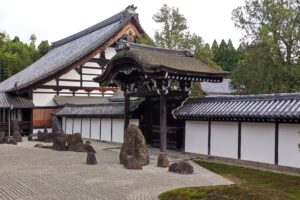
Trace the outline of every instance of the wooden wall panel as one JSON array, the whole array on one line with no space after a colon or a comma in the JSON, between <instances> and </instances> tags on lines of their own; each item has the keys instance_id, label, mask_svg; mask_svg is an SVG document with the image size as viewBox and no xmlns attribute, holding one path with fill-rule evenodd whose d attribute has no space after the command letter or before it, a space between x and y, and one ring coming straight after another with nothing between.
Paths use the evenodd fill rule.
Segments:
<instances>
[{"instance_id":1,"label":"wooden wall panel","mask_svg":"<svg viewBox=\"0 0 300 200\"><path fill-rule=\"evenodd\" d=\"M51 113L52 113L57 109L49 108L39 108L37 109L33 109L33 127L36 128L51 127L52 116Z\"/></svg>"}]
</instances>

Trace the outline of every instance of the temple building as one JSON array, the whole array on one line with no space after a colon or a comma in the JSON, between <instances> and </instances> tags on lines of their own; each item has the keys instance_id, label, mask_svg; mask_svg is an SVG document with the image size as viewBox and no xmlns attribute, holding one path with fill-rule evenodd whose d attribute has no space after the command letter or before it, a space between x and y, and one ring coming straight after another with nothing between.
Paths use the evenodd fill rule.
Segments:
<instances>
[{"instance_id":1,"label":"temple building","mask_svg":"<svg viewBox=\"0 0 300 200\"><path fill-rule=\"evenodd\" d=\"M64 132L68 134L80 132L83 138L109 142L123 143L126 127L131 123L138 125L142 131L148 144L155 147L159 147L162 153L167 153L168 149L191 153L200 156L211 157L233 161L245 161L250 163L295 168L300 169L300 152L298 146L300 142L300 94L240 95L234 95L235 91L230 88L230 80L226 78L229 73L211 68L199 60L194 58L192 52L184 50L167 49L136 43L136 39L144 33L134 6L128 6L125 10L97 24L75 34L53 43L48 53L30 66L0 84L0 129L11 133L12 122L18 121L24 134L37 131L46 127L51 131L51 116L55 115L60 119ZM190 98L189 93L194 82L200 85L206 96L197 98Z\"/></svg>"}]
</instances>

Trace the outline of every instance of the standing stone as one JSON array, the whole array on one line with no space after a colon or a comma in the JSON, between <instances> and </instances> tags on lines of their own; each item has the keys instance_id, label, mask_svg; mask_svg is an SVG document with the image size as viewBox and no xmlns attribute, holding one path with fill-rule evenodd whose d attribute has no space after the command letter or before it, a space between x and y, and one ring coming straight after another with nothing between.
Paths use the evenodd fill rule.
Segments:
<instances>
[{"instance_id":1,"label":"standing stone","mask_svg":"<svg viewBox=\"0 0 300 200\"><path fill-rule=\"evenodd\" d=\"M125 168L129 169L138 170L142 169L142 167L139 161L132 156L130 155L128 155L126 160L124 164L123 164Z\"/></svg>"},{"instance_id":2,"label":"standing stone","mask_svg":"<svg viewBox=\"0 0 300 200\"><path fill-rule=\"evenodd\" d=\"M192 174L194 172L194 168L193 167L189 162L184 161L181 161L174 163L169 166L169 172L172 172L182 174Z\"/></svg>"},{"instance_id":3,"label":"standing stone","mask_svg":"<svg viewBox=\"0 0 300 200\"><path fill-rule=\"evenodd\" d=\"M125 138L123 143L122 146L120 154L120 162L121 164L125 164L127 160L128 156L131 156L139 162L141 166L144 166L149 164L149 154L146 146L146 142L144 137L141 131L136 125L130 124L129 125L127 129Z\"/></svg>"},{"instance_id":4,"label":"standing stone","mask_svg":"<svg viewBox=\"0 0 300 200\"><path fill-rule=\"evenodd\" d=\"M165 168L169 167L169 161L166 154L159 154L158 158L157 167L160 167Z\"/></svg>"},{"instance_id":5,"label":"standing stone","mask_svg":"<svg viewBox=\"0 0 300 200\"><path fill-rule=\"evenodd\" d=\"M87 152L87 157L86 164L90 165L94 165L98 163L97 162L96 157L94 152Z\"/></svg>"},{"instance_id":6,"label":"standing stone","mask_svg":"<svg viewBox=\"0 0 300 200\"><path fill-rule=\"evenodd\" d=\"M52 133L64 133L62 129L62 126L60 122L56 116L54 114L52 117L52 125L51 123L52 129Z\"/></svg>"},{"instance_id":7,"label":"standing stone","mask_svg":"<svg viewBox=\"0 0 300 200\"><path fill-rule=\"evenodd\" d=\"M53 141L53 149L56 150L61 151L65 151L66 149L66 138L64 137L55 137Z\"/></svg>"},{"instance_id":8,"label":"standing stone","mask_svg":"<svg viewBox=\"0 0 300 200\"><path fill-rule=\"evenodd\" d=\"M33 135L32 134L28 134L28 141L32 141L33 139Z\"/></svg>"},{"instance_id":9,"label":"standing stone","mask_svg":"<svg viewBox=\"0 0 300 200\"><path fill-rule=\"evenodd\" d=\"M22 136L20 130L19 124L17 120L15 120L13 124L14 124L13 131L13 136L17 142L22 142Z\"/></svg>"},{"instance_id":10,"label":"standing stone","mask_svg":"<svg viewBox=\"0 0 300 200\"><path fill-rule=\"evenodd\" d=\"M47 127L44 127L43 133L46 134L48 134L48 130Z\"/></svg>"},{"instance_id":11,"label":"standing stone","mask_svg":"<svg viewBox=\"0 0 300 200\"><path fill-rule=\"evenodd\" d=\"M44 140L44 136L48 134L47 133L43 133L39 130L37 134L37 140L39 141L43 141Z\"/></svg>"},{"instance_id":12,"label":"standing stone","mask_svg":"<svg viewBox=\"0 0 300 200\"><path fill-rule=\"evenodd\" d=\"M0 131L0 144L6 143L5 142L5 132L4 131Z\"/></svg>"}]
</instances>

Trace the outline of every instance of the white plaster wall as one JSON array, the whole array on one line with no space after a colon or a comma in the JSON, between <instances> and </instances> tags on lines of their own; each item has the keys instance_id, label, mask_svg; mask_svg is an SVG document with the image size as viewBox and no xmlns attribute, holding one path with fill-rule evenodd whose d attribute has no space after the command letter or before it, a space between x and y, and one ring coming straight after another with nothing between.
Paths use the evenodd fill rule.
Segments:
<instances>
[{"instance_id":1,"label":"white plaster wall","mask_svg":"<svg viewBox=\"0 0 300 200\"><path fill-rule=\"evenodd\" d=\"M279 153L278 157L279 165L289 166L294 167L300 168L300 149L298 148L298 144L300 144L300 135L299 133L300 129L300 125L298 124L279 124Z\"/></svg>"},{"instance_id":2,"label":"white plaster wall","mask_svg":"<svg viewBox=\"0 0 300 200\"><path fill-rule=\"evenodd\" d=\"M81 132L82 138L89 139L90 137L90 118L82 118L82 134Z\"/></svg>"},{"instance_id":3,"label":"white plaster wall","mask_svg":"<svg viewBox=\"0 0 300 200\"><path fill-rule=\"evenodd\" d=\"M86 62L83 66L97 67L99 67L99 64L95 62Z\"/></svg>"},{"instance_id":4,"label":"white plaster wall","mask_svg":"<svg viewBox=\"0 0 300 200\"><path fill-rule=\"evenodd\" d=\"M105 54L106 59L111 59L116 53L115 48L109 47L107 49L106 47Z\"/></svg>"},{"instance_id":5,"label":"white plaster wall","mask_svg":"<svg viewBox=\"0 0 300 200\"><path fill-rule=\"evenodd\" d=\"M111 119L106 118L102 118L101 121L101 140L107 141L111 141Z\"/></svg>"},{"instance_id":6,"label":"white plaster wall","mask_svg":"<svg viewBox=\"0 0 300 200\"><path fill-rule=\"evenodd\" d=\"M83 81L83 87L99 87L99 83L93 82L87 82ZM96 77L95 75L94 77ZM85 80L87 80L86 78Z\"/></svg>"},{"instance_id":7,"label":"white plaster wall","mask_svg":"<svg viewBox=\"0 0 300 200\"><path fill-rule=\"evenodd\" d=\"M115 142L123 143L124 131L124 119L113 119L113 126L112 137L112 141Z\"/></svg>"},{"instance_id":8,"label":"white plaster wall","mask_svg":"<svg viewBox=\"0 0 300 200\"><path fill-rule=\"evenodd\" d=\"M242 135L241 136L241 159L244 160L254 161L266 163L274 164L275 156L275 124L273 123L242 123L241 130Z\"/></svg>"},{"instance_id":9,"label":"white plaster wall","mask_svg":"<svg viewBox=\"0 0 300 200\"><path fill-rule=\"evenodd\" d=\"M59 86L73 86L80 87L80 82L66 81L59 81ZM70 93L70 90L69 91Z\"/></svg>"},{"instance_id":10,"label":"white plaster wall","mask_svg":"<svg viewBox=\"0 0 300 200\"><path fill-rule=\"evenodd\" d=\"M207 154L208 152L208 122L206 121L186 121L185 136L185 150L186 152L203 154Z\"/></svg>"},{"instance_id":11,"label":"white plaster wall","mask_svg":"<svg viewBox=\"0 0 300 200\"><path fill-rule=\"evenodd\" d=\"M225 157L238 159L238 122L211 122L211 155Z\"/></svg>"},{"instance_id":12,"label":"white plaster wall","mask_svg":"<svg viewBox=\"0 0 300 200\"><path fill-rule=\"evenodd\" d=\"M66 133L66 117L62 117L62 128L65 133Z\"/></svg>"},{"instance_id":13,"label":"white plaster wall","mask_svg":"<svg viewBox=\"0 0 300 200\"><path fill-rule=\"evenodd\" d=\"M82 135L81 130L81 118L74 118L74 122L73 133L81 133Z\"/></svg>"},{"instance_id":14,"label":"white plaster wall","mask_svg":"<svg viewBox=\"0 0 300 200\"><path fill-rule=\"evenodd\" d=\"M55 87L56 83L56 80L52 80L48 82L43 85L52 85L53 86L54 85Z\"/></svg>"},{"instance_id":15,"label":"white plaster wall","mask_svg":"<svg viewBox=\"0 0 300 200\"><path fill-rule=\"evenodd\" d=\"M54 101L53 100L53 96L54 98L55 94L48 94L34 93L33 91L33 101L35 105L35 106L40 107L51 106L55 107L56 105Z\"/></svg>"},{"instance_id":16,"label":"white plaster wall","mask_svg":"<svg viewBox=\"0 0 300 200\"><path fill-rule=\"evenodd\" d=\"M139 119L130 119L130 123L135 125L138 126L139 126Z\"/></svg>"},{"instance_id":17,"label":"white plaster wall","mask_svg":"<svg viewBox=\"0 0 300 200\"><path fill-rule=\"evenodd\" d=\"M92 118L91 121L91 139L101 140L100 139L100 118Z\"/></svg>"},{"instance_id":18,"label":"white plaster wall","mask_svg":"<svg viewBox=\"0 0 300 200\"><path fill-rule=\"evenodd\" d=\"M37 134L39 130L40 131L41 131L43 134L44 130L45 129L41 128L39 129L33 129L33 134ZM48 133L52 133L52 128L49 128L47 129Z\"/></svg>"},{"instance_id":19,"label":"white plaster wall","mask_svg":"<svg viewBox=\"0 0 300 200\"><path fill-rule=\"evenodd\" d=\"M66 118L67 122L66 120L66 134L72 134L73 120L73 118Z\"/></svg>"},{"instance_id":20,"label":"white plaster wall","mask_svg":"<svg viewBox=\"0 0 300 200\"><path fill-rule=\"evenodd\" d=\"M64 74L58 78L62 79L71 79L80 80L80 75L76 72L78 71L74 71L76 70L74 69L70 71L65 74Z\"/></svg>"}]
</instances>

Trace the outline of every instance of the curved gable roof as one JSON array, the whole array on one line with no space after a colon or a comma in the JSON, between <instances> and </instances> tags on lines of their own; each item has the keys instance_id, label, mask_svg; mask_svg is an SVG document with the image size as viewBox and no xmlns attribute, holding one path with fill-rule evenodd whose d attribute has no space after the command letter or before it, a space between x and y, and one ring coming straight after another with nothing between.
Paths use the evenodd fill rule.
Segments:
<instances>
[{"instance_id":1,"label":"curved gable roof","mask_svg":"<svg viewBox=\"0 0 300 200\"><path fill-rule=\"evenodd\" d=\"M10 92L20 90L32 85L40 81L65 69L91 52L106 43L106 41L122 29L125 24L132 20L140 32L144 32L143 31L139 23L137 14L132 11L133 7L129 7L121 12L93 26L75 34L56 42L54 42L49 52L41 58L31 65L8 79L0 83L0 92Z\"/></svg>"}]
</instances>

